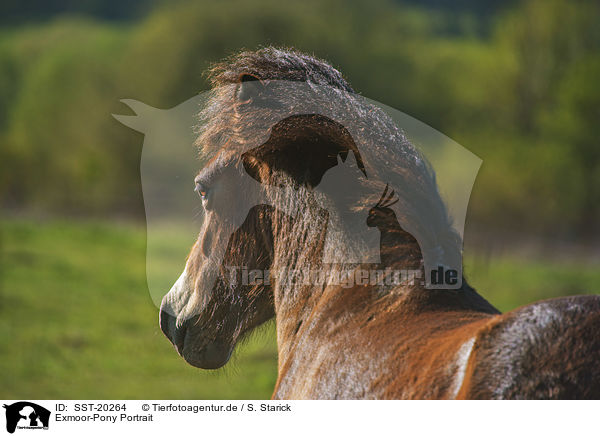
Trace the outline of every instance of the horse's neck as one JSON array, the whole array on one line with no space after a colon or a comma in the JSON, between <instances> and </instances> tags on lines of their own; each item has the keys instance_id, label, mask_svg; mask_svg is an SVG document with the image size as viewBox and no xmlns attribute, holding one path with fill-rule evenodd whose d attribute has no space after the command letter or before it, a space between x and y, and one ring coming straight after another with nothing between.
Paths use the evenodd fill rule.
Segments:
<instances>
[{"instance_id":1,"label":"horse's neck","mask_svg":"<svg viewBox=\"0 0 600 436\"><path fill-rule=\"evenodd\" d=\"M380 231L382 244L386 243L389 244L416 244L417 242L415 238L403 229L397 220L390 217L378 226L378 230Z\"/></svg>"},{"instance_id":2,"label":"horse's neck","mask_svg":"<svg viewBox=\"0 0 600 436\"><path fill-rule=\"evenodd\" d=\"M387 313L391 310L409 313L421 313L436 309L492 313L498 312L463 281L463 289L451 291L432 291L424 288L417 276L415 283L396 286L386 285L358 285L351 288L333 284L308 282L295 284L289 281L275 283L274 293L280 372L283 366L290 364L298 353L304 355L311 352L303 341L319 338L318 346L327 346L328 338L329 326L342 326L361 317L368 318L366 314L383 310ZM419 271L424 279L423 260L417 241L396 223L392 226L387 226L381 234L381 263L362 267L369 273L373 270ZM316 271L331 268L325 272L329 274L339 266L322 264L322 259L327 220L324 216L324 227L316 226L321 231L311 232L312 237L302 237L302 252L291 250L278 250L281 256L276 263L284 267ZM313 352L318 353L317 349L313 347ZM380 306L385 302L385 307Z\"/></svg>"},{"instance_id":3,"label":"horse's neck","mask_svg":"<svg viewBox=\"0 0 600 436\"><path fill-rule=\"evenodd\" d=\"M321 391L328 386L343 392L353 387L338 383L345 375L353 374L354 381L368 390L375 389L376 377L387 370L381 367L373 368L374 363L387 361L397 347L406 347L407 352L416 352L410 347L416 331L425 338L437 334L449 317L465 323L484 318L497 311L471 289L430 291L421 287L398 288L381 295L376 287L362 286L347 288L339 286L313 287L295 295L291 300L276 300L276 315L278 350L278 378L273 398L301 398L319 396L344 397L339 393ZM351 397L361 394L347 394Z\"/></svg>"},{"instance_id":4,"label":"horse's neck","mask_svg":"<svg viewBox=\"0 0 600 436\"><path fill-rule=\"evenodd\" d=\"M396 221L390 221L387 225L379 226L380 236L380 254L382 267L391 268L398 270L422 270L423 258L418 242L412 235L401 228L400 224Z\"/></svg>"},{"instance_id":5,"label":"horse's neck","mask_svg":"<svg viewBox=\"0 0 600 436\"><path fill-rule=\"evenodd\" d=\"M279 276L286 278L275 284L275 301L277 321L278 341L280 355L293 346L294 339L309 319L313 318L326 299L337 298L334 294L338 292L353 292L347 288L323 284L316 284L309 279L309 284L291 283L289 272L322 271L327 278L335 277L343 268L336 264L323 264L326 237L331 231L329 215L327 214L315 220L310 232L304 231L296 237L303 242L301 250L277 250L276 270L287 269L287 275ZM422 255L417 241L408 233L403 230L396 220L381 230L380 247L381 263L367 265L369 276L372 269L382 273L387 269L405 272L420 272L420 278L424 276ZM341 264L346 263L347 259L343 259L344 247L329 247L327 254ZM352 241L351 237L344 238L332 238L336 241ZM367 307L370 301L360 301L360 306ZM351 251L352 247L346 247Z\"/></svg>"},{"instance_id":6,"label":"horse's neck","mask_svg":"<svg viewBox=\"0 0 600 436\"><path fill-rule=\"evenodd\" d=\"M495 314L500 313L463 280L463 287L457 290L430 290L418 283L393 287L362 285L347 287L336 285L313 285L299 286L292 292L276 291L275 305L280 373L282 368L301 355L305 355L307 351L319 353L318 347L323 346L327 347L345 326L361 324L369 319L370 314L377 316L388 316L393 312L411 314L406 319L406 331L411 331L415 327L409 324L415 322L419 315L440 311L445 313L452 312L459 312ZM360 340L361 331L349 332L347 346L351 348L353 339ZM402 336L403 332L403 325L395 325L398 330L389 333ZM307 348L307 342L317 342ZM328 337L324 332L331 332L332 337ZM380 269L376 264L372 269Z\"/></svg>"}]
</instances>

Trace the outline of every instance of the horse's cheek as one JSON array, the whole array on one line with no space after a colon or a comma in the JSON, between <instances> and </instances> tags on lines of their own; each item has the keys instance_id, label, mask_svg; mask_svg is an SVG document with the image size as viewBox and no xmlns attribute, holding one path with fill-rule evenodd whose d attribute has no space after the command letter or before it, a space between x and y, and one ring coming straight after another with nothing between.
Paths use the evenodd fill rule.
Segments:
<instances>
[{"instance_id":1,"label":"horse's cheek","mask_svg":"<svg viewBox=\"0 0 600 436\"><path fill-rule=\"evenodd\" d=\"M213 212L208 212L204 224L199 236L199 242L198 246L199 248L200 254L206 258L209 258L213 254L214 248L213 244L215 236L215 232L218 231L218 227L216 218Z\"/></svg>"}]
</instances>

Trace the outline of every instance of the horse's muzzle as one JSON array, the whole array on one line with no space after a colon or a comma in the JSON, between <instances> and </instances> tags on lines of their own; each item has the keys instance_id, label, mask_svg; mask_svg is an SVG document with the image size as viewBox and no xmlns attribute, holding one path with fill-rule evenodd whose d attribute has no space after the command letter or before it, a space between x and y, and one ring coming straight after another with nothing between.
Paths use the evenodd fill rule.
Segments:
<instances>
[{"instance_id":1,"label":"horse's muzzle","mask_svg":"<svg viewBox=\"0 0 600 436\"><path fill-rule=\"evenodd\" d=\"M162 309L159 316L160 326L161 330L174 346L179 355L183 357L190 365L204 369L216 369L221 367L227 363L232 353L232 347L221 344L216 341L210 342L199 348L196 344L202 335L198 335L198 332L194 332L189 327L195 325L196 316L185 322L181 326L177 326L176 318L167 311Z\"/></svg>"}]
</instances>

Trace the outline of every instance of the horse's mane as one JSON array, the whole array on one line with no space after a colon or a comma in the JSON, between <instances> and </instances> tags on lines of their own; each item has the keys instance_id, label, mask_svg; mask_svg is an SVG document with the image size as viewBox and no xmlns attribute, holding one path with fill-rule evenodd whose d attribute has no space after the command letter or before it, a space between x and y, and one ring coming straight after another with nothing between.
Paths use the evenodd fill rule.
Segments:
<instances>
[{"instance_id":1,"label":"horse's mane","mask_svg":"<svg viewBox=\"0 0 600 436\"><path fill-rule=\"evenodd\" d=\"M354 210L367 209L377 203L387 181L396 180L394 188L399 200L399 224L419 241L422 251L439 253L439 263L444 264L443 258L460 258L462 241L454 229L437 187L435 173L429 163L385 112L358 96L339 72L324 61L294 50L268 47L257 51L241 52L212 67L208 76L213 88L211 97L200 115L200 125L197 143L204 154L208 155L226 145L231 147L247 142L265 126L271 127L280 123L283 110L278 112L278 105L263 106L257 98L250 105L243 87L249 83L263 90L270 82L281 81L305 83L309 86L286 95L286 100L279 103L287 108L301 108L310 100L318 100L317 105L339 115L346 125L353 125L354 142L362 144L356 157L365 165L370 178L364 181L364 190L353 206ZM339 128L318 116L307 116L300 123L297 117L281 128L283 136L294 137L297 128L302 130L301 123L326 137ZM321 87L317 94L309 90L315 86ZM323 154L322 159L332 158ZM348 143L347 138L340 141Z\"/></svg>"},{"instance_id":2,"label":"horse's mane","mask_svg":"<svg viewBox=\"0 0 600 436\"><path fill-rule=\"evenodd\" d=\"M208 72L208 78L213 88L231 84L238 84L241 76L248 75L260 80L276 80L306 82L334 87L347 92L353 93L354 91L339 71L332 67L325 61L289 48L281 48L270 47L255 51L244 51L234 55L221 62L214 64Z\"/></svg>"}]
</instances>

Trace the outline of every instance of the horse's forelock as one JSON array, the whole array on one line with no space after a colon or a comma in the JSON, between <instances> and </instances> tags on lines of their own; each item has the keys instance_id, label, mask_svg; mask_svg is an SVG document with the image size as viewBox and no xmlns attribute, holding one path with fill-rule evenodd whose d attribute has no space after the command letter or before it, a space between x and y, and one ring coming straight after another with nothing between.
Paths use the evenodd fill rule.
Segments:
<instances>
[{"instance_id":1,"label":"horse's forelock","mask_svg":"<svg viewBox=\"0 0 600 436\"><path fill-rule=\"evenodd\" d=\"M222 62L216 64L208 71L208 78L213 87L220 87L224 85L240 83L245 74L260 80L267 80L309 82L319 85L328 85L349 92L354 92L341 73L326 62L313 56L305 54L289 48L281 48L269 47L254 51L244 51L234 55Z\"/></svg>"}]
</instances>

